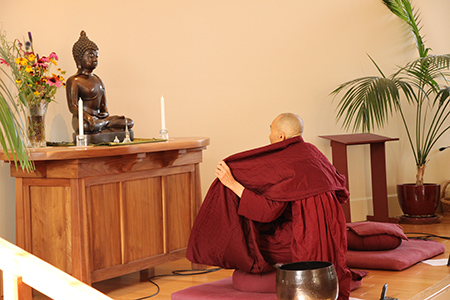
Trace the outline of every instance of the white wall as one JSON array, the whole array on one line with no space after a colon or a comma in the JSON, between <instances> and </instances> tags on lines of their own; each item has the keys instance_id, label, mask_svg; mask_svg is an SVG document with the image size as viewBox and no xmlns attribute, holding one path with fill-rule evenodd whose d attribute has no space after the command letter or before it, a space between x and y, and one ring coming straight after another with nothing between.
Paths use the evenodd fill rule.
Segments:
<instances>
[{"instance_id":1,"label":"white wall","mask_svg":"<svg viewBox=\"0 0 450 300\"><path fill-rule=\"evenodd\" d=\"M166 98L167 125L171 136L206 136L211 138L211 144L205 152L201 173L204 193L213 179L213 170L218 160L239 151L268 144L269 124L277 114L287 111L298 113L303 117L306 126L304 139L315 144L331 159L329 143L318 135L346 133L335 120L335 104L329 94L340 83L359 76L372 74L376 71L365 53L370 54L388 74L396 67L416 57L416 51L408 29L377 0L304 1L296 0L214 0L167 1L161 0L95 1L87 0L54 2L41 11L35 1L0 0L0 25L11 39L24 37L32 30L36 49L42 56L54 50L60 57L60 67L66 70L68 77L77 71L70 52L82 29L100 48L99 66L95 72L105 81L110 113L124 114L134 119L136 137L156 137L160 128L159 101L162 94ZM398 122L394 119L390 126L375 133L395 137L402 137L402 141L387 143L388 190L393 202L392 215L401 213L395 203L396 183L415 180L414 163ZM367 146L350 147L350 191L352 195L352 209L356 220L361 220L372 210L369 200L371 195L369 151ZM450 53L448 13L450 9L450 0L415 0L415 4L422 11L422 24L427 43L436 53ZM0 235L14 241L14 181L10 178L8 165L0 164ZM46 124L48 138L53 141L68 141L72 132L64 91L60 90L49 110ZM427 169L426 180L442 183L450 178L450 172L446 166L450 152L436 152ZM450 143L450 136L446 135L437 148Z\"/></svg>"}]
</instances>

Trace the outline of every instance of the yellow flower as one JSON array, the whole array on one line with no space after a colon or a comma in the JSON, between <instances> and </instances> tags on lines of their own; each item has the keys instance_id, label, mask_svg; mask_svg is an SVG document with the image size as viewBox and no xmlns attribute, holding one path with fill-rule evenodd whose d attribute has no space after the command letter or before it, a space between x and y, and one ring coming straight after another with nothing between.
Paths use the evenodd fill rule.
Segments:
<instances>
[{"instance_id":1,"label":"yellow flower","mask_svg":"<svg viewBox=\"0 0 450 300\"><path fill-rule=\"evenodd\" d=\"M27 59L23 57L18 57L20 58L16 58L16 64L24 66L27 65L28 61Z\"/></svg>"},{"instance_id":2,"label":"yellow flower","mask_svg":"<svg viewBox=\"0 0 450 300\"><path fill-rule=\"evenodd\" d=\"M32 67L28 65L25 69L25 71L29 73L33 71Z\"/></svg>"},{"instance_id":3,"label":"yellow flower","mask_svg":"<svg viewBox=\"0 0 450 300\"><path fill-rule=\"evenodd\" d=\"M37 91L35 91L34 94L35 96L39 96L41 94Z\"/></svg>"},{"instance_id":4,"label":"yellow flower","mask_svg":"<svg viewBox=\"0 0 450 300\"><path fill-rule=\"evenodd\" d=\"M14 81L18 84L22 83L22 80L18 79L17 79Z\"/></svg>"},{"instance_id":5,"label":"yellow flower","mask_svg":"<svg viewBox=\"0 0 450 300\"><path fill-rule=\"evenodd\" d=\"M28 60L31 61L35 60L36 56L34 54L30 54L28 57Z\"/></svg>"}]
</instances>

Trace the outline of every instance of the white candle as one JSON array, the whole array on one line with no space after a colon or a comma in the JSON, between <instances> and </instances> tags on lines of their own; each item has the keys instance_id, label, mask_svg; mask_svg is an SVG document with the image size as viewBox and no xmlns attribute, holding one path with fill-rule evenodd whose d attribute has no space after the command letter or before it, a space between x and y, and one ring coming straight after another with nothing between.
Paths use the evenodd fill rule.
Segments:
<instances>
[{"instance_id":1,"label":"white candle","mask_svg":"<svg viewBox=\"0 0 450 300\"><path fill-rule=\"evenodd\" d=\"M79 98L78 105L78 109L79 127L79 135L84 135L83 118L83 101L80 99Z\"/></svg>"},{"instance_id":2,"label":"white candle","mask_svg":"<svg viewBox=\"0 0 450 300\"><path fill-rule=\"evenodd\" d=\"M161 129L166 129L165 120L165 101L163 95L161 98Z\"/></svg>"}]
</instances>

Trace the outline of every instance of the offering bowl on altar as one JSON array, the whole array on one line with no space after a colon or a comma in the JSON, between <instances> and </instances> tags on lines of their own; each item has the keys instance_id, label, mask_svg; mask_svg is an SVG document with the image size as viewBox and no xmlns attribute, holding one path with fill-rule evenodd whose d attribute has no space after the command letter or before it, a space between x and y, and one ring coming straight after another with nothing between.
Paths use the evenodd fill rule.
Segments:
<instances>
[{"instance_id":1,"label":"offering bowl on altar","mask_svg":"<svg viewBox=\"0 0 450 300\"><path fill-rule=\"evenodd\" d=\"M334 265L332 263L323 261L303 261L277 265L276 278L276 283L277 299L282 300L336 300L338 296L338 281Z\"/></svg>"}]
</instances>

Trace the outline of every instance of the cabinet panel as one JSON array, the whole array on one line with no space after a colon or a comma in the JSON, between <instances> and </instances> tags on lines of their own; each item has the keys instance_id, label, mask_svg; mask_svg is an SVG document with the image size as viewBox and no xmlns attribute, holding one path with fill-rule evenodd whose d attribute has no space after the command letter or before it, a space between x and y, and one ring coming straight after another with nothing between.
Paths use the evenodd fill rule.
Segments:
<instances>
[{"instance_id":1,"label":"cabinet panel","mask_svg":"<svg viewBox=\"0 0 450 300\"><path fill-rule=\"evenodd\" d=\"M70 187L42 186L30 186L29 188L31 235L31 252L38 257L63 270L70 274L72 270L71 251L71 218L70 191Z\"/></svg>"},{"instance_id":2,"label":"cabinet panel","mask_svg":"<svg viewBox=\"0 0 450 300\"><path fill-rule=\"evenodd\" d=\"M123 185L123 217L124 263L161 254L164 254L163 239L163 233L162 196L161 177L155 177L146 179L126 181Z\"/></svg>"},{"instance_id":3,"label":"cabinet panel","mask_svg":"<svg viewBox=\"0 0 450 300\"><path fill-rule=\"evenodd\" d=\"M184 173L180 174L170 175L164 177L164 193L166 224L166 251L171 252L175 250L182 249L186 247L189 239L191 226L191 191L192 187L191 178L191 173Z\"/></svg>"},{"instance_id":4,"label":"cabinet panel","mask_svg":"<svg viewBox=\"0 0 450 300\"><path fill-rule=\"evenodd\" d=\"M93 268L95 270L121 264L121 247L120 224L120 183L110 183L108 184L96 185L90 186L86 188L86 197L89 220L89 231L91 238L91 253Z\"/></svg>"}]
</instances>

